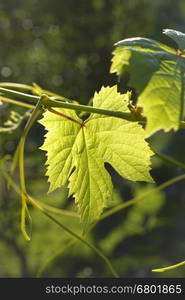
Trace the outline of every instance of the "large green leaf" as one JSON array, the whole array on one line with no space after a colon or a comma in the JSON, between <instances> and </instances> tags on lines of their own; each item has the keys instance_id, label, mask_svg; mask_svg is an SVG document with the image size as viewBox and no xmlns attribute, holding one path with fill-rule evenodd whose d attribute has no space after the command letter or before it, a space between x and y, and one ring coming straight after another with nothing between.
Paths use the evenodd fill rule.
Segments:
<instances>
[{"instance_id":1,"label":"large green leaf","mask_svg":"<svg viewBox=\"0 0 185 300\"><path fill-rule=\"evenodd\" d=\"M144 38L133 38L123 40L117 43L117 47L113 53L111 72L115 72L121 77L127 70L130 74L130 85L135 88L138 94L138 104L143 106L147 120L146 135L148 136L161 129L168 131L171 129L177 130L179 126L179 122L183 115L184 97L184 83L185 61L183 54L156 41ZM183 48L184 35L177 35L177 32L172 30L165 30L164 33L173 38Z\"/></svg>"},{"instance_id":2,"label":"large green leaf","mask_svg":"<svg viewBox=\"0 0 185 300\"><path fill-rule=\"evenodd\" d=\"M50 192L67 183L68 185L70 194L74 196L79 209L84 230L93 222L98 219L104 208L108 206L112 197L112 185L110 175L106 170L104 164L106 162L112 165L117 172L126 179L151 182L153 181L149 173L150 167L150 157L153 153L144 139L145 134L143 128L138 124L121 119L97 114L93 114L84 122L78 117L74 111L63 109L57 109L57 111L66 115L78 122L72 121L50 112L46 112L41 122L47 130L45 141L41 149L47 152L47 164L48 166L46 175L49 177L50 187ZM124 111L128 111L129 94L122 95L117 92L117 86L102 88L100 92L95 94L93 101L94 107Z\"/></svg>"}]
</instances>

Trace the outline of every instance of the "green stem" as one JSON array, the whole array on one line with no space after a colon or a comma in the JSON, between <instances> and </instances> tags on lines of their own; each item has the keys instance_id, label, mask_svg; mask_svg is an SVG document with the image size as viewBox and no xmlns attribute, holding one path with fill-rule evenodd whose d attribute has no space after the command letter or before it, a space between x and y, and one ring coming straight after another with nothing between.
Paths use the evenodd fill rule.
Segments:
<instances>
[{"instance_id":1,"label":"green stem","mask_svg":"<svg viewBox=\"0 0 185 300\"><path fill-rule=\"evenodd\" d=\"M21 193L19 188L14 182L12 179L4 169L1 165L1 170L3 175L7 182L8 180L9 183L13 188L16 193L20 195Z\"/></svg>"},{"instance_id":2,"label":"green stem","mask_svg":"<svg viewBox=\"0 0 185 300\"><path fill-rule=\"evenodd\" d=\"M70 211L57 208L46 204L40 201L35 199L32 197L27 193L25 196L26 196L32 205L36 207L40 210L45 210L52 213L58 214L64 216L79 218L79 216L77 213ZM6 180L12 187L17 194L21 195L21 192L19 188L16 183L15 183L10 175L1 167L1 170L3 175Z\"/></svg>"},{"instance_id":3,"label":"green stem","mask_svg":"<svg viewBox=\"0 0 185 300\"><path fill-rule=\"evenodd\" d=\"M173 158L164 154L159 153L156 151L151 147L152 151L162 160L173 165L177 167L181 167L180 168L185 170L185 164L176 160Z\"/></svg>"},{"instance_id":4,"label":"green stem","mask_svg":"<svg viewBox=\"0 0 185 300\"><path fill-rule=\"evenodd\" d=\"M24 91L31 91L35 88L34 87L29 85L16 83L6 82L0 82L0 87L14 89L16 89Z\"/></svg>"},{"instance_id":5,"label":"green stem","mask_svg":"<svg viewBox=\"0 0 185 300\"><path fill-rule=\"evenodd\" d=\"M40 97L38 96L28 94L17 91L4 88L1 88L0 86L0 93L2 93L2 94L14 97L16 97L21 99L30 101L36 103L38 102Z\"/></svg>"},{"instance_id":6,"label":"green stem","mask_svg":"<svg viewBox=\"0 0 185 300\"><path fill-rule=\"evenodd\" d=\"M167 181L159 186L154 188L147 192L142 195L138 196L127 202L122 203L119 205L115 207L114 207L106 212L100 217L99 221L104 219L130 206L135 204L140 201L144 200L145 198L151 194L155 193L154 192L162 190L175 183L185 179L185 174L183 174Z\"/></svg>"},{"instance_id":7,"label":"green stem","mask_svg":"<svg viewBox=\"0 0 185 300\"><path fill-rule=\"evenodd\" d=\"M131 114L133 113L127 112L115 111L111 110L96 108L91 106L76 104L72 103L60 102L56 100L50 98L46 96L47 97L43 98L43 103L46 108L49 108L56 107L69 109L77 111L82 111L90 113L94 113L104 115L106 115L123 119L135 122L141 121L140 122L145 120L146 121L145 117L139 117L136 120L135 115Z\"/></svg>"},{"instance_id":8,"label":"green stem","mask_svg":"<svg viewBox=\"0 0 185 300\"><path fill-rule=\"evenodd\" d=\"M36 106L26 103L22 102L12 99L6 97L0 96L0 100L5 101L5 102L13 104L19 106L27 108L33 108Z\"/></svg>"},{"instance_id":9,"label":"green stem","mask_svg":"<svg viewBox=\"0 0 185 300\"><path fill-rule=\"evenodd\" d=\"M129 201L125 203L123 203L113 208L107 212L103 214L99 220L100 221L130 206L135 204L140 201L144 200L146 197L155 192L164 189L169 186L175 183L185 179L185 174L183 174L172 179L149 191L140 196L136 197ZM69 229L67 228L57 220L51 216L46 212L47 207L43 207L41 203L37 203L33 198L28 195L27 196L30 201L32 205L41 211L61 227L70 234L77 238L79 240L84 243L98 254L106 263L108 265L110 270L111 270L115 277L119 276L113 268L110 262L97 248L90 244L81 237L76 234ZM158 269L151 270L154 272L162 272L174 269L185 264L185 262L181 262L181 263L169 267ZM4 176L13 187L16 192L20 193L19 189L8 174L2 169L2 172ZM92 229L97 224L95 224L90 228Z\"/></svg>"},{"instance_id":10,"label":"green stem","mask_svg":"<svg viewBox=\"0 0 185 300\"><path fill-rule=\"evenodd\" d=\"M49 108L56 107L69 109L77 111L84 111L89 113L93 113L115 117L135 122L142 122L146 121L146 118L141 116L137 116L137 117L133 114L129 112L114 111L112 110L102 109L89 106L71 103L64 102L55 100L56 99L51 98L46 95L43 95L42 104L47 108ZM0 88L0 92L4 94L9 96L16 97L33 102L38 102L38 101L40 97L32 95L27 94L13 90L2 88Z\"/></svg>"},{"instance_id":11,"label":"green stem","mask_svg":"<svg viewBox=\"0 0 185 300\"><path fill-rule=\"evenodd\" d=\"M77 102L74 100L70 99L70 100L60 95L50 91L44 89L39 86L37 85L39 84L33 83L32 92L32 93L41 96L39 95L45 94L51 97L53 97L59 100L66 102Z\"/></svg>"},{"instance_id":12,"label":"green stem","mask_svg":"<svg viewBox=\"0 0 185 300\"><path fill-rule=\"evenodd\" d=\"M37 278L41 277L41 276L43 273L48 267L51 263L52 263L61 255L72 246L73 246L76 241L76 240L73 239L69 241L63 248L58 251L53 255L51 256L53 257L49 257L49 259L42 265L41 266L38 271L36 275Z\"/></svg>"},{"instance_id":13,"label":"green stem","mask_svg":"<svg viewBox=\"0 0 185 300\"><path fill-rule=\"evenodd\" d=\"M98 249L95 246L88 242L82 237L77 234L71 230L48 213L44 206L36 201L31 197L27 194L25 194L25 197L27 197L31 204L54 222L69 234L71 235L81 242L87 246L97 254L106 264L110 270L113 275L117 278L119 277L117 273L114 269L111 263L107 257ZM18 194L22 193L17 186L13 181L11 178L3 168L4 167L1 167L2 171L3 174L6 179L11 184L14 189Z\"/></svg>"},{"instance_id":14,"label":"green stem","mask_svg":"<svg viewBox=\"0 0 185 300\"><path fill-rule=\"evenodd\" d=\"M152 272L164 272L172 270L182 266L185 266L185 261L181 262L177 264L167 267L157 269L153 269Z\"/></svg>"},{"instance_id":15,"label":"green stem","mask_svg":"<svg viewBox=\"0 0 185 300\"><path fill-rule=\"evenodd\" d=\"M151 194L155 192L155 191L159 191L175 183L184 179L185 179L185 174L183 174L166 182L158 187L151 190L147 192L143 195L136 197L131 200L127 202L117 206L102 215L102 217L98 220L100 221L121 210L135 204L140 201L141 201ZM39 202L34 200L33 198L28 195L27 196L30 201L32 205L41 211L46 214L45 211L47 210L47 206L45 207L42 206L43 204ZM15 184L11 178L3 168L2 167L2 172L4 176L12 186L17 193L20 194L20 191L16 184ZM185 264L185 262L183 262L169 267L158 269L151 270L154 272L162 272L174 269ZM92 227L91 225L91 230L95 226L94 224ZM80 238L81 243L83 239L84 238ZM59 225L57 220L54 221ZM67 230L67 232L71 234L72 233ZM90 248L95 251L93 247ZM51 210L50 210L52 212L56 212ZM105 257L104 262L106 258L107 257ZM110 263L108 260L109 264L110 264ZM109 266L111 269L110 265Z\"/></svg>"},{"instance_id":16,"label":"green stem","mask_svg":"<svg viewBox=\"0 0 185 300\"><path fill-rule=\"evenodd\" d=\"M101 257L101 258L105 263L106 264L113 275L114 277L119 278L119 276L115 270L114 269L111 263L107 257L98 249L92 244L91 244L84 239L80 236L76 234L76 233L72 231L67 227L52 216L46 212L43 212L44 214L59 226L64 230L77 239L87 246L92 250L99 256Z\"/></svg>"},{"instance_id":17,"label":"green stem","mask_svg":"<svg viewBox=\"0 0 185 300\"><path fill-rule=\"evenodd\" d=\"M46 94L49 96L54 97L58 99L63 101L67 101L68 103L68 99L59 95L55 93L44 89L39 86L35 83L32 83L34 84L30 86L30 85L16 83L6 82L1 82L0 85L0 87L10 89L21 90L23 92L27 92L27 91L32 93L33 94L37 95ZM70 100L70 102L77 102L74 100Z\"/></svg>"},{"instance_id":18,"label":"green stem","mask_svg":"<svg viewBox=\"0 0 185 300\"><path fill-rule=\"evenodd\" d=\"M80 216L80 215L72 211L70 211L66 209L60 209L49 205L37 200L37 203L41 205L43 205L41 206L49 212L62 215L65 216L74 218L78 218L79 220ZM30 196L27 197L30 198Z\"/></svg>"},{"instance_id":19,"label":"green stem","mask_svg":"<svg viewBox=\"0 0 185 300\"><path fill-rule=\"evenodd\" d=\"M57 96L59 101L56 100L51 97L46 96L45 99L44 104L49 108L55 107L59 107L73 110L78 111L97 114L106 115L123 119L134 122L139 122L146 123L146 118L143 116L139 114L135 114L128 112L115 111L111 110L101 109L86 105L75 104L73 103L68 103L67 101L75 101L73 100L68 100L67 98L56 95ZM9 96L15 97L35 103L39 101L39 96L32 95L5 88L0 87L0 93L2 93ZM179 128L181 129L185 129L185 123L184 121L180 121ZM45 90L42 90L48 94L54 95L54 93L51 93ZM8 82L7 84L8 87L11 86ZM63 102L59 100L62 100L67 102Z\"/></svg>"},{"instance_id":20,"label":"green stem","mask_svg":"<svg viewBox=\"0 0 185 300\"><path fill-rule=\"evenodd\" d=\"M26 187L25 181L24 166L24 153L25 143L27 135L33 124L39 115L41 114L42 110L40 106L41 104L42 98L41 96L36 106L28 120L18 146L18 150L16 152L16 157L18 158L19 164L19 174L20 178L21 194L22 203L21 218L21 230L26 240L30 240L30 238L27 233L26 230L26 223L25 225L26 215L30 220L30 218L27 206Z\"/></svg>"}]
</instances>

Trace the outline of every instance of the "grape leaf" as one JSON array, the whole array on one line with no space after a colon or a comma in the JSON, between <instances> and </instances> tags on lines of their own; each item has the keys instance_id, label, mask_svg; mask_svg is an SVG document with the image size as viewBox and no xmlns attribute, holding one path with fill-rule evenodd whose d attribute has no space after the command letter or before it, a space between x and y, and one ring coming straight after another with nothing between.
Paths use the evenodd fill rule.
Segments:
<instances>
[{"instance_id":1,"label":"grape leaf","mask_svg":"<svg viewBox=\"0 0 185 300\"><path fill-rule=\"evenodd\" d=\"M185 61L184 55L180 55L177 51L163 44L153 40L144 38L133 38L123 40L117 43L117 47L113 53L111 72L115 72L121 77L127 70L130 75L130 85L135 88L138 94L138 105L144 107L144 113L147 118L146 135L147 137L159 130L169 131L171 129L177 130L179 126L179 121L183 118L184 97L184 83ZM172 31L173 33L173 39L177 42L179 36L181 48L183 47L182 39L184 38L182 35L178 36L176 31L170 30L165 30L164 33L172 38Z\"/></svg>"},{"instance_id":2,"label":"grape leaf","mask_svg":"<svg viewBox=\"0 0 185 300\"><path fill-rule=\"evenodd\" d=\"M72 121L50 112L45 112L43 118L40 122L47 130L45 140L41 149L47 152L47 172L46 174L49 178L50 186L49 193L67 183L69 188L69 194L74 196L78 206L84 231L86 231L89 225L98 219L104 208L108 206L112 197L112 185L111 178L104 165L105 162L111 164L114 169L124 178L135 181L141 181L154 182L149 173L150 167L150 156L153 154L144 138L145 133L141 125L118 118L103 115L93 114L84 122L78 117L74 111L59 108L57 111L68 116L77 122ZM93 101L93 105L100 108L124 111L128 111L127 105L129 100L130 94L121 94L117 92L117 86L103 88L97 94L96 92Z\"/></svg>"}]
</instances>

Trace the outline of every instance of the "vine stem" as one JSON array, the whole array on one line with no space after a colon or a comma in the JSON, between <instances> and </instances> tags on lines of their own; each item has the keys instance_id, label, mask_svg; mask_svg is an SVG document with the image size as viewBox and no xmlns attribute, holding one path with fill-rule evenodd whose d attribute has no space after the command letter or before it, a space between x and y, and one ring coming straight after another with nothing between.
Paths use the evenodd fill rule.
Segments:
<instances>
[{"instance_id":1,"label":"vine stem","mask_svg":"<svg viewBox=\"0 0 185 300\"><path fill-rule=\"evenodd\" d=\"M30 202L31 203L40 210L45 210L52 213L58 214L63 216L79 218L80 217L77 213L70 211L57 208L46 204L41 202L42 201L36 200L27 193L26 195L28 199ZM6 180L12 187L17 194L21 195L21 192L18 186L17 185L13 180L11 176L1 167L3 175Z\"/></svg>"},{"instance_id":2,"label":"vine stem","mask_svg":"<svg viewBox=\"0 0 185 300\"><path fill-rule=\"evenodd\" d=\"M60 209L56 207L51 206L47 204L41 202L37 200L37 203L41 205L48 211L52 213L58 214L64 216L75 218L79 219L80 217L81 216L77 213L72 211L70 211L66 209Z\"/></svg>"},{"instance_id":3,"label":"vine stem","mask_svg":"<svg viewBox=\"0 0 185 300\"><path fill-rule=\"evenodd\" d=\"M0 82L0 87L6 88L19 89L25 91L32 91L34 87L29 85L16 83L6 82Z\"/></svg>"},{"instance_id":4,"label":"vine stem","mask_svg":"<svg viewBox=\"0 0 185 300\"><path fill-rule=\"evenodd\" d=\"M100 217L99 221L104 219L130 206L135 204L139 201L143 200L144 199L151 194L157 191L158 191L162 190L175 183L185 179L185 174L181 174L183 175L178 176L167 181L159 186L154 188L147 192L142 195L133 198L133 199L116 206L106 212Z\"/></svg>"},{"instance_id":5,"label":"vine stem","mask_svg":"<svg viewBox=\"0 0 185 300\"><path fill-rule=\"evenodd\" d=\"M14 90L10 89L8 89L0 87L0 93L4 94L5 95L16 97L21 99L31 101L33 103L37 103L40 97L38 96L33 95L29 94L28 94Z\"/></svg>"},{"instance_id":6,"label":"vine stem","mask_svg":"<svg viewBox=\"0 0 185 300\"><path fill-rule=\"evenodd\" d=\"M119 278L119 276L113 267L111 263L107 257L97 248L92 244L88 242L80 236L76 234L76 233L72 231L67 227L52 216L46 212L43 212L44 214L64 230L77 239L83 243L96 253L98 256L102 258L102 259L108 267L111 272L114 276L115 278Z\"/></svg>"},{"instance_id":7,"label":"vine stem","mask_svg":"<svg viewBox=\"0 0 185 300\"><path fill-rule=\"evenodd\" d=\"M158 187L151 190L138 197L136 197L131 200L127 202L117 206L106 213L103 214L99 221L106 218L123 209L135 204L140 201L141 201L155 191L158 191L163 189L171 185L184 179L185 179L185 174L183 174L168 181ZM49 210L50 212L50 206L42 207L43 204L38 201L34 200L32 197L27 194L27 196L31 204L39 210L43 212L43 214L45 210ZM12 179L5 170L1 166L2 172L2 173L5 178L17 193L19 194L21 193L18 187L14 182ZM157 269L153 269L152 272L163 272L177 268L177 267L185 265L185 262L181 262L181 263L168 267ZM118 278L118 275L107 258L103 255L102 259L103 259L112 271L112 267L113 268L115 277L117 276ZM42 273L42 269L46 269L45 268L48 264L47 262L40 270L37 274L38 274ZM79 240L78 236L77 234L73 235L73 232L69 230L68 233L71 234ZM74 240L69 243L68 247L69 247L75 244L75 240ZM61 223L57 220L55 220L55 224L56 222L60 227ZM96 224L93 224L90 229L89 231L93 229L94 228ZM80 238L80 242L84 242L84 238ZM99 250L95 247L98 251L95 252L99 255L100 250ZM89 243L85 241L85 245L89 246ZM56 213L58 213L58 209L57 211L52 211L51 209L51 212ZM90 248L95 251L94 246ZM67 229L63 227L62 227L65 231ZM50 258L49 262L53 260L51 259ZM108 265L107 263L108 260Z\"/></svg>"},{"instance_id":8,"label":"vine stem","mask_svg":"<svg viewBox=\"0 0 185 300\"><path fill-rule=\"evenodd\" d=\"M30 196L28 195L26 191L24 196L29 200L31 204L49 218L55 223L59 226L70 235L74 238L81 242L87 246L97 254L105 263L115 278L119 278L119 276L118 274L112 265L109 259L97 248L92 244L85 240L85 239L74 232L67 227L58 220L48 213L44 206L43 206L35 200ZM14 183L12 179L7 173L4 169L5 168L1 167L3 175L8 181L17 193L22 195L22 189L21 192L15 183ZM31 238L27 237L27 241L28 240Z\"/></svg>"},{"instance_id":9,"label":"vine stem","mask_svg":"<svg viewBox=\"0 0 185 300\"><path fill-rule=\"evenodd\" d=\"M185 179L185 174L181 175L172 179L171 179L163 184L160 185L160 186L149 191L140 196L136 197L131 200L127 202L117 206L105 213L101 216L98 222L120 211L121 210L133 205L143 200L148 196L156 191L159 191L164 189L171 185L184 179ZM185 263L182 263L169 267L161 269L155 269L151 271L153 272L162 272L176 268L176 267L184 265ZM90 228L88 232L89 232L95 227L97 223L94 223ZM71 245L69 247L75 244L75 241L71 241Z\"/></svg>"},{"instance_id":10,"label":"vine stem","mask_svg":"<svg viewBox=\"0 0 185 300\"><path fill-rule=\"evenodd\" d=\"M46 92L45 99L43 102L46 108L59 107L77 111L106 115L123 119L134 122L139 122L146 123L146 117L145 117L140 114L135 114L131 112L125 112L102 109L86 105L77 104L73 103L69 103L68 101L73 102L77 102L73 100L70 100L62 96L53 93L46 90L42 90L45 94ZM15 90L9 89L2 87L1 86L13 87L13 84L9 83L2 83L2 85L0 84L0 93L4 94L6 97L6 95L19 98L25 100L29 101L32 103L37 103L40 97L38 96L33 95L20 92ZM180 129L185 129L185 123L184 121L180 121L179 126ZM25 86L26 91L27 90L34 91L34 89L29 86ZM20 105L21 102L17 103L14 102L14 104ZM14 84L16 88L20 85ZM3 101L6 101L6 98L4 97ZM24 90L24 86L23 84L23 88Z\"/></svg>"},{"instance_id":11,"label":"vine stem","mask_svg":"<svg viewBox=\"0 0 185 300\"><path fill-rule=\"evenodd\" d=\"M146 121L146 118L142 116L138 115L137 116L130 112L126 112L116 111L104 109L97 108L90 106L60 101L59 101L53 98L55 97L50 97L46 95L42 95L42 103L45 108L59 107L73 110L78 111L83 111L89 113L93 113L115 117L135 122L142 122ZM36 103L37 103L40 98L39 96L32 95L4 88L0 88L0 93L10 96L15 97Z\"/></svg>"},{"instance_id":12,"label":"vine stem","mask_svg":"<svg viewBox=\"0 0 185 300\"><path fill-rule=\"evenodd\" d=\"M180 168L185 170L185 164L179 161L178 161L170 156L168 156L164 154L162 154L153 149L153 147L150 147L153 152L162 160L165 162Z\"/></svg>"},{"instance_id":13,"label":"vine stem","mask_svg":"<svg viewBox=\"0 0 185 300\"><path fill-rule=\"evenodd\" d=\"M45 108L51 111L53 107L58 107L65 108L77 111L82 111L86 112L91 113L101 114L124 119L134 122L146 122L146 118L140 115L136 115L130 112L124 112L102 109L97 108L89 106L58 101L54 97L50 97L46 95L42 95L41 97L23 93L16 91L3 88L0 87L0 92L6 95L16 97L36 103L37 103L33 112L35 115L28 124L24 133L21 139L19 147L19 155L20 177L21 188L22 202L22 219L21 228L23 233L28 240L29 238L25 230L25 212L27 211L26 200L27 195L26 192L24 172L24 147L26 136L30 128L38 115L35 113L38 107L38 101L43 100L39 104ZM78 235L45 211L45 209L38 204L37 205L33 204L32 198L29 197L30 202L39 209L49 218L64 230L74 237L79 240L98 254L102 258L109 268L114 276L118 278L118 275L112 266L110 261L104 256L104 254L93 245L89 243L80 236ZM185 174L183 174L166 182L158 187L153 189L150 191L125 203L123 203L103 214L100 220L101 220L143 199L147 196L152 192L158 191L165 188L170 185L178 181L185 179ZM184 265L185 261L176 265L164 268L152 270L155 272L162 272L176 268L177 266ZM13 104L20 105L19 101L10 99L2 96L2 100L13 103ZM180 124L180 128L185 128L185 122L181 121Z\"/></svg>"},{"instance_id":14,"label":"vine stem","mask_svg":"<svg viewBox=\"0 0 185 300\"><path fill-rule=\"evenodd\" d=\"M6 97L0 96L0 100L2 100L9 103L19 106L27 108L35 108L35 106L27 103L22 102L12 99Z\"/></svg>"},{"instance_id":15,"label":"vine stem","mask_svg":"<svg viewBox=\"0 0 185 300\"><path fill-rule=\"evenodd\" d=\"M53 262L68 249L73 245L76 240L72 239L63 247L63 248L58 251L53 255L51 256L53 257L49 257L47 261L42 265L41 266L37 272L36 275L37 278L39 278L47 268L49 264L50 265Z\"/></svg>"},{"instance_id":16,"label":"vine stem","mask_svg":"<svg viewBox=\"0 0 185 300\"><path fill-rule=\"evenodd\" d=\"M68 99L59 95L59 94L46 90L42 88L35 83L32 83L34 84L30 86L30 85L16 83L8 82L0 82L0 87L10 89L22 90L20 91L25 92L30 92L36 95L40 95L42 93L48 94L47 95L52 97L52 96L63 101L68 101ZM76 102L75 100L71 100L72 102Z\"/></svg>"},{"instance_id":17,"label":"vine stem","mask_svg":"<svg viewBox=\"0 0 185 300\"><path fill-rule=\"evenodd\" d=\"M24 166L24 150L26 138L29 131L37 118L41 113L42 112L41 103L41 98L42 100L41 96L35 108L29 118L27 122L16 151L16 158L19 163L19 174L20 178L21 196L22 201L21 218L21 230L26 240L30 240L30 238L26 231L26 225L25 221L27 215L30 221L31 218L27 207L26 187L25 181Z\"/></svg>"},{"instance_id":18,"label":"vine stem","mask_svg":"<svg viewBox=\"0 0 185 300\"><path fill-rule=\"evenodd\" d=\"M164 272L172 270L185 265L185 261L183 261L179 263L174 265L162 268L157 269L153 269L152 272Z\"/></svg>"}]
</instances>

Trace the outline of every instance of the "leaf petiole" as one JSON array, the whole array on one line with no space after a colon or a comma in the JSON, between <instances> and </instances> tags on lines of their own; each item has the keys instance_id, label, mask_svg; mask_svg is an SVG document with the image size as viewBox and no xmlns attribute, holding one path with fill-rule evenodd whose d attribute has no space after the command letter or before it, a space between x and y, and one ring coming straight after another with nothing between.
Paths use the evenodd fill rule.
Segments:
<instances>
[{"instance_id":1,"label":"leaf petiole","mask_svg":"<svg viewBox=\"0 0 185 300\"><path fill-rule=\"evenodd\" d=\"M62 113L57 111L52 108L48 108L48 112L49 110L50 112L60 116L69 120L76 123L82 127L86 125L84 123L74 119Z\"/></svg>"}]
</instances>

